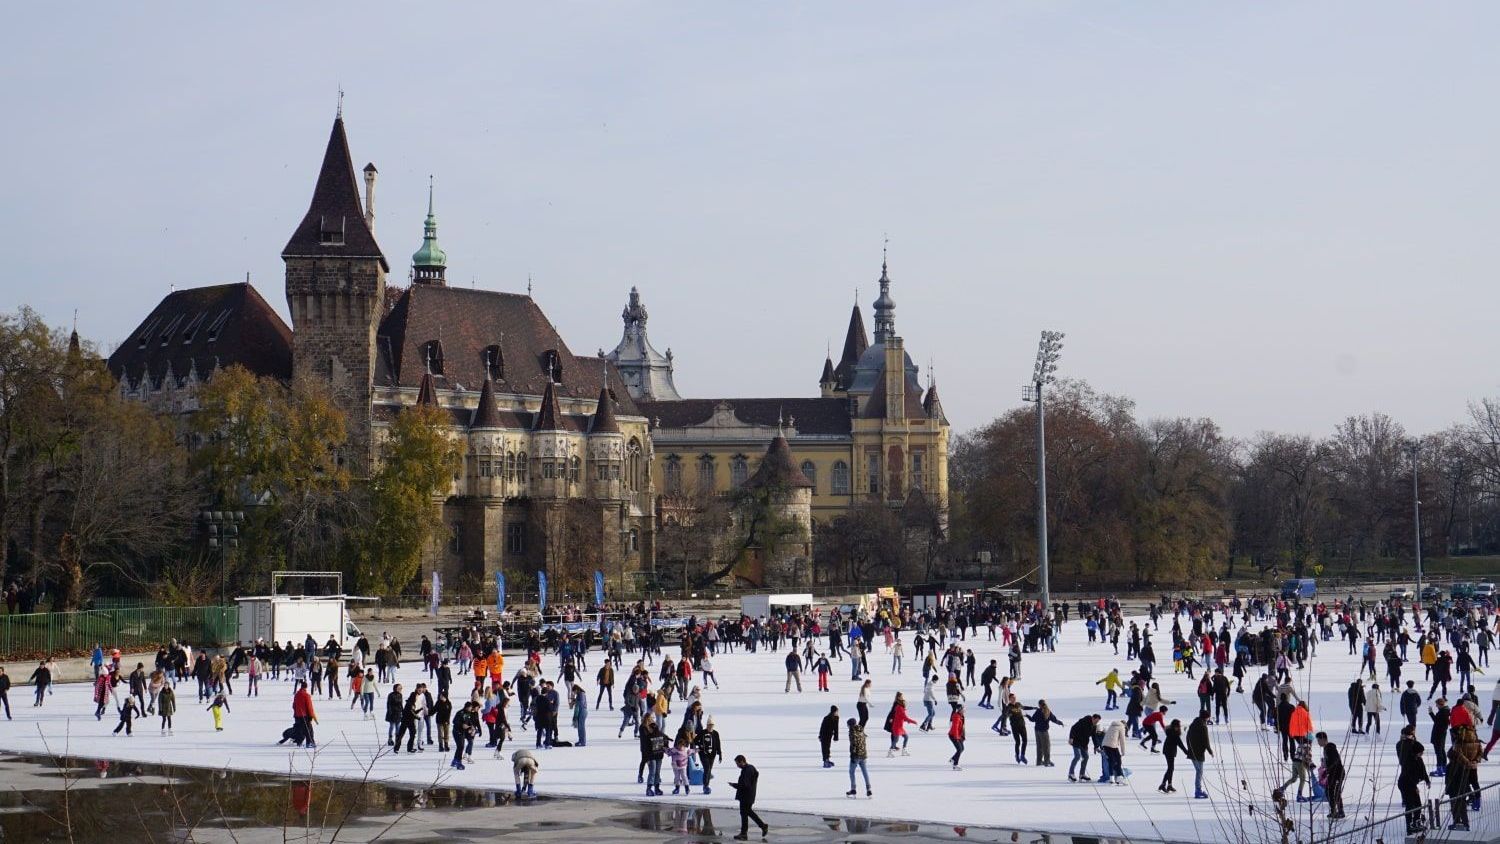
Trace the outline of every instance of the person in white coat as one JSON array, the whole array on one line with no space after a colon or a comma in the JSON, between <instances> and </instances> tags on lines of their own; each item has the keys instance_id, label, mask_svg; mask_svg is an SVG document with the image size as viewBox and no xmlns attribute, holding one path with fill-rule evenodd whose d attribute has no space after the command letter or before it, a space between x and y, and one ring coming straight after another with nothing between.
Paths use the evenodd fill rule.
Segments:
<instances>
[{"instance_id":1,"label":"person in white coat","mask_svg":"<svg viewBox=\"0 0 1500 844\"><path fill-rule=\"evenodd\" d=\"M1378 682L1372 682L1366 692L1364 731L1369 733L1372 723L1375 731L1378 735L1381 730L1381 714L1383 710L1383 693Z\"/></svg>"},{"instance_id":2,"label":"person in white coat","mask_svg":"<svg viewBox=\"0 0 1500 844\"><path fill-rule=\"evenodd\" d=\"M1126 724L1122 721L1116 719L1105 731L1102 743L1102 750L1104 755L1105 769L1098 781L1101 785L1112 781L1118 785L1124 785L1123 761L1126 739Z\"/></svg>"}]
</instances>

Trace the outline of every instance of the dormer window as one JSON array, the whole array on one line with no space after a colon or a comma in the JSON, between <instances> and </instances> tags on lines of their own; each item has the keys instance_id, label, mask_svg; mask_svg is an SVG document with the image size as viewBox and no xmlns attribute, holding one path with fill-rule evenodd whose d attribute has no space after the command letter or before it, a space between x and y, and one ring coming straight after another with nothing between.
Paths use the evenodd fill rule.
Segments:
<instances>
[{"instance_id":1,"label":"dormer window","mask_svg":"<svg viewBox=\"0 0 1500 844\"><path fill-rule=\"evenodd\" d=\"M482 359L487 378L492 381L499 381L504 379L504 365L502 352L498 345L490 345L483 350Z\"/></svg>"},{"instance_id":2,"label":"dormer window","mask_svg":"<svg viewBox=\"0 0 1500 844\"><path fill-rule=\"evenodd\" d=\"M320 219L319 240L320 245L343 245L345 241L346 218L342 216L332 220L323 215Z\"/></svg>"},{"instance_id":3,"label":"dormer window","mask_svg":"<svg viewBox=\"0 0 1500 844\"><path fill-rule=\"evenodd\" d=\"M173 317L167 326L162 331L160 337L160 345L164 346L168 345L171 339L182 319L182 315L180 314Z\"/></svg>"},{"instance_id":4,"label":"dormer window","mask_svg":"<svg viewBox=\"0 0 1500 844\"><path fill-rule=\"evenodd\" d=\"M199 327L200 327L206 317L206 311L196 315L183 332L182 341L184 345L190 344L193 340Z\"/></svg>"},{"instance_id":5,"label":"dormer window","mask_svg":"<svg viewBox=\"0 0 1500 844\"><path fill-rule=\"evenodd\" d=\"M437 340L433 340L426 343L422 348L423 359L428 373L436 375L444 375L443 362L443 352L441 342Z\"/></svg>"},{"instance_id":6,"label":"dormer window","mask_svg":"<svg viewBox=\"0 0 1500 844\"><path fill-rule=\"evenodd\" d=\"M544 365L544 370L552 383L559 384L563 381L563 373L559 354L555 349L550 349L545 352L543 357Z\"/></svg>"},{"instance_id":7,"label":"dormer window","mask_svg":"<svg viewBox=\"0 0 1500 844\"><path fill-rule=\"evenodd\" d=\"M161 322L159 317L149 321L142 330L138 338L138 347L143 349L148 345L150 338L153 334L157 325Z\"/></svg>"},{"instance_id":8,"label":"dormer window","mask_svg":"<svg viewBox=\"0 0 1500 844\"><path fill-rule=\"evenodd\" d=\"M216 340L221 332L230 315L230 310L223 310L215 319L208 328L206 339L207 342L212 342Z\"/></svg>"}]
</instances>

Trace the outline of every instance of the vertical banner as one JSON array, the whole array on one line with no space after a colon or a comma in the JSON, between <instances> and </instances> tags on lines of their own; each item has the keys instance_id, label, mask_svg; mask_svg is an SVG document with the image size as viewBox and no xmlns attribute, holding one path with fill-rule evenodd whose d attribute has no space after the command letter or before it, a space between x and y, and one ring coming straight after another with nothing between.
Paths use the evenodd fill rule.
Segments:
<instances>
[{"instance_id":1,"label":"vertical banner","mask_svg":"<svg viewBox=\"0 0 1500 844\"><path fill-rule=\"evenodd\" d=\"M602 570L596 570L594 578L595 604L602 606L605 600L605 578Z\"/></svg>"},{"instance_id":2,"label":"vertical banner","mask_svg":"<svg viewBox=\"0 0 1500 844\"><path fill-rule=\"evenodd\" d=\"M441 597L441 578L438 572L434 571L432 575L430 615L434 616L438 615Z\"/></svg>"},{"instance_id":3,"label":"vertical banner","mask_svg":"<svg viewBox=\"0 0 1500 844\"><path fill-rule=\"evenodd\" d=\"M495 574L495 579L497 591L496 610L497 615L503 614L505 610L506 584L504 573L498 570Z\"/></svg>"},{"instance_id":4,"label":"vertical banner","mask_svg":"<svg viewBox=\"0 0 1500 844\"><path fill-rule=\"evenodd\" d=\"M548 590L546 573L544 571L537 574L537 578L539 594L538 602L539 606L539 613L545 612L547 597L547 590Z\"/></svg>"}]
</instances>

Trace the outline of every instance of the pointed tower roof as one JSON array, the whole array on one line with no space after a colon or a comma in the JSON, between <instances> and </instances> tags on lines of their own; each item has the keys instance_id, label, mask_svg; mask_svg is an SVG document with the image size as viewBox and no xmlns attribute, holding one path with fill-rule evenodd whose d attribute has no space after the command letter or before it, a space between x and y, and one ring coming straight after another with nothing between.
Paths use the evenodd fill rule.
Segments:
<instances>
[{"instance_id":1,"label":"pointed tower roof","mask_svg":"<svg viewBox=\"0 0 1500 844\"><path fill-rule=\"evenodd\" d=\"M883 343L895 336L894 315L896 304L890 293L890 281L887 261L883 255L882 272L879 280L880 294L874 305L875 339L876 343Z\"/></svg>"},{"instance_id":2,"label":"pointed tower roof","mask_svg":"<svg viewBox=\"0 0 1500 844\"><path fill-rule=\"evenodd\" d=\"M835 382L834 366L831 357L826 357L819 383L820 386L831 384Z\"/></svg>"},{"instance_id":3,"label":"pointed tower roof","mask_svg":"<svg viewBox=\"0 0 1500 844\"><path fill-rule=\"evenodd\" d=\"M842 388L847 388L853 379L853 369L870 344L860 309L857 302L852 309L841 358L834 372L838 385Z\"/></svg>"},{"instance_id":4,"label":"pointed tower roof","mask_svg":"<svg viewBox=\"0 0 1500 844\"><path fill-rule=\"evenodd\" d=\"M434 407L438 406L436 394L436 386L432 374L429 372L424 374L419 386L417 401L417 405Z\"/></svg>"},{"instance_id":5,"label":"pointed tower roof","mask_svg":"<svg viewBox=\"0 0 1500 844\"><path fill-rule=\"evenodd\" d=\"M543 395L540 408L533 429L537 431L551 431L563 429L562 416L555 393L553 384L549 382L546 387Z\"/></svg>"},{"instance_id":6,"label":"pointed tower roof","mask_svg":"<svg viewBox=\"0 0 1500 844\"><path fill-rule=\"evenodd\" d=\"M368 225L363 211L342 118L338 117L334 122L309 209L283 250L283 258L297 256L364 257L378 258L384 268L389 269Z\"/></svg>"},{"instance_id":7,"label":"pointed tower roof","mask_svg":"<svg viewBox=\"0 0 1500 844\"><path fill-rule=\"evenodd\" d=\"M783 486L791 488L813 488L814 484L802 473L793 460L788 443L784 435L778 434L771 442L766 453L756 471L745 483L746 488L760 488L770 486Z\"/></svg>"},{"instance_id":8,"label":"pointed tower roof","mask_svg":"<svg viewBox=\"0 0 1500 844\"><path fill-rule=\"evenodd\" d=\"M947 423L938 394L935 382L930 385L922 402L922 406L928 417L943 424Z\"/></svg>"},{"instance_id":9,"label":"pointed tower roof","mask_svg":"<svg viewBox=\"0 0 1500 844\"><path fill-rule=\"evenodd\" d=\"M442 283L446 266L446 252L438 245L437 234L437 225L433 203L433 186L431 176L429 182L429 206L424 225L423 245L411 256L415 280L433 283Z\"/></svg>"},{"instance_id":10,"label":"pointed tower roof","mask_svg":"<svg viewBox=\"0 0 1500 844\"><path fill-rule=\"evenodd\" d=\"M606 384L600 391L596 411L593 417L589 433L593 434L621 432L614 413L613 405L614 401Z\"/></svg>"},{"instance_id":11,"label":"pointed tower roof","mask_svg":"<svg viewBox=\"0 0 1500 844\"><path fill-rule=\"evenodd\" d=\"M486 379L483 384L480 395L479 401L470 425L470 429L497 429L506 427L500 417L494 396L492 381Z\"/></svg>"}]
</instances>

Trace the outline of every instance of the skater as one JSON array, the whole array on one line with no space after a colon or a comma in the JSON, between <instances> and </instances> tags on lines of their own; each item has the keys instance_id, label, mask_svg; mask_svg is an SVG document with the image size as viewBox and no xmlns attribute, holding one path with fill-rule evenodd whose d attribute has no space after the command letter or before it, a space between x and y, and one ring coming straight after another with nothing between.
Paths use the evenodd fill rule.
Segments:
<instances>
[{"instance_id":1,"label":"skater","mask_svg":"<svg viewBox=\"0 0 1500 844\"><path fill-rule=\"evenodd\" d=\"M910 752L906 749L909 741L908 724L917 724L916 720L908 717L904 693L897 692L891 709L887 716L886 727L891 736L891 742L887 757L892 757L897 754L899 745L899 750L902 756L909 756Z\"/></svg>"},{"instance_id":2,"label":"skater","mask_svg":"<svg viewBox=\"0 0 1500 844\"><path fill-rule=\"evenodd\" d=\"M1326 732L1317 732L1316 739L1323 752L1323 772L1326 779L1325 788L1329 809L1329 820L1340 820L1345 818L1342 794L1345 777L1345 770L1337 746L1329 740Z\"/></svg>"},{"instance_id":3,"label":"skater","mask_svg":"<svg viewBox=\"0 0 1500 844\"><path fill-rule=\"evenodd\" d=\"M674 778L674 796L684 792L690 793L690 785L688 775L689 764L693 758L694 752L686 736L680 736L672 747L668 748L665 752L671 761L671 766Z\"/></svg>"},{"instance_id":4,"label":"skater","mask_svg":"<svg viewBox=\"0 0 1500 844\"><path fill-rule=\"evenodd\" d=\"M1073 758L1069 765L1068 778L1070 782L1090 781L1086 771L1091 748L1101 717L1098 713L1078 719L1069 731L1068 741L1073 750ZM1078 768L1076 778L1074 772L1075 764Z\"/></svg>"},{"instance_id":5,"label":"skater","mask_svg":"<svg viewBox=\"0 0 1500 844\"><path fill-rule=\"evenodd\" d=\"M135 695L127 695L124 702L119 709L119 721L112 734L118 734L122 728L127 736L132 736L132 727L134 716L141 713Z\"/></svg>"},{"instance_id":6,"label":"skater","mask_svg":"<svg viewBox=\"0 0 1500 844\"><path fill-rule=\"evenodd\" d=\"M1123 686L1118 669L1112 669L1107 675L1096 682L1096 685L1104 685L1107 695L1104 709L1108 711L1118 708L1118 692Z\"/></svg>"},{"instance_id":7,"label":"skater","mask_svg":"<svg viewBox=\"0 0 1500 844\"><path fill-rule=\"evenodd\" d=\"M1179 751L1186 753L1187 748L1182 739L1182 726L1179 719L1173 719L1171 723L1165 727L1165 739L1162 750L1166 763L1166 770L1158 790L1163 793L1176 793L1173 781L1175 767L1175 761Z\"/></svg>"},{"instance_id":8,"label":"skater","mask_svg":"<svg viewBox=\"0 0 1500 844\"><path fill-rule=\"evenodd\" d=\"M736 765L740 770L740 779L730 785L735 789L741 822L741 830L734 840L748 840L748 822L753 819L761 829L762 839L768 835L769 827L754 811L754 805L758 780L758 770L748 762L745 756L737 755L734 760Z\"/></svg>"},{"instance_id":9,"label":"skater","mask_svg":"<svg viewBox=\"0 0 1500 844\"><path fill-rule=\"evenodd\" d=\"M695 736L695 748L697 752L697 757L703 773L703 794L711 794L710 786L713 768L716 763L722 760L722 747L719 734L715 728L714 720L710 717L704 730Z\"/></svg>"},{"instance_id":10,"label":"skater","mask_svg":"<svg viewBox=\"0 0 1500 844\"><path fill-rule=\"evenodd\" d=\"M1415 728L1411 726L1402 727L1401 736L1396 748L1399 767L1397 785L1406 815L1406 831L1408 835L1419 835L1425 828L1422 810L1423 803L1417 783L1431 784L1424 758L1425 747L1415 738Z\"/></svg>"},{"instance_id":11,"label":"skater","mask_svg":"<svg viewBox=\"0 0 1500 844\"><path fill-rule=\"evenodd\" d=\"M157 713L161 720L160 726L162 735L173 735L173 718L176 708L175 691L171 684L166 684L158 693L156 701Z\"/></svg>"},{"instance_id":12,"label":"skater","mask_svg":"<svg viewBox=\"0 0 1500 844\"><path fill-rule=\"evenodd\" d=\"M867 679L861 687L858 697L856 706L859 723L862 729L867 725L869 718L869 694L872 681Z\"/></svg>"},{"instance_id":13,"label":"skater","mask_svg":"<svg viewBox=\"0 0 1500 844\"><path fill-rule=\"evenodd\" d=\"M819 732L819 739L822 755L822 767L827 768L835 767L831 757L831 746L832 742L839 740L839 725L840 719L837 706L831 706L829 712L821 722Z\"/></svg>"},{"instance_id":14,"label":"skater","mask_svg":"<svg viewBox=\"0 0 1500 844\"><path fill-rule=\"evenodd\" d=\"M1371 682L1366 694L1365 719L1363 730L1367 734L1373 724L1376 735L1381 734L1381 714L1384 708L1383 703L1383 694L1379 682Z\"/></svg>"},{"instance_id":15,"label":"skater","mask_svg":"<svg viewBox=\"0 0 1500 844\"><path fill-rule=\"evenodd\" d=\"M955 705L950 716L950 726L948 732L949 739L956 751L949 760L954 771L961 771L960 763L966 737L965 726L965 717L962 703Z\"/></svg>"},{"instance_id":16,"label":"skater","mask_svg":"<svg viewBox=\"0 0 1500 844\"><path fill-rule=\"evenodd\" d=\"M1207 799L1208 795L1203 786L1203 769L1207 756L1214 755L1211 747L1208 729L1208 712L1200 712L1187 729L1185 745L1187 756L1194 766L1195 782L1195 799Z\"/></svg>"},{"instance_id":17,"label":"skater","mask_svg":"<svg viewBox=\"0 0 1500 844\"><path fill-rule=\"evenodd\" d=\"M863 774L867 798L873 796L867 765L867 737L863 726L858 723L856 719L850 718L847 723L849 738L850 761L849 766L850 789L845 795L849 797L856 797L856 781L855 774L857 769Z\"/></svg>"},{"instance_id":18,"label":"skater","mask_svg":"<svg viewBox=\"0 0 1500 844\"><path fill-rule=\"evenodd\" d=\"M1302 792L1307 784L1309 772L1312 766L1312 757L1311 746L1308 742L1299 740L1293 753L1291 777L1280 785L1279 789L1285 796L1285 789L1294 782L1298 785L1294 802L1300 803L1307 802Z\"/></svg>"},{"instance_id":19,"label":"skater","mask_svg":"<svg viewBox=\"0 0 1500 844\"><path fill-rule=\"evenodd\" d=\"M923 731L932 731L937 699L935 685L937 679L933 676L929 676L924 679L923 692L923 702L926 713L926 717L918 727ZM1500 734L1499 729L1496 734Z\"/></svg>"},{"instance_id":20,"label":"skater","mask_svg":"<svg viewBox=\"0 0 1500 844\"><path fill-rule=\"evenodd\" d=\"M216 731L223 731L223 715L230 711L226 696L223 692L218 692L214 696L207 710L211 712Z\"/></svg>"},{"instance_id":21,"label":"skater","mask_svg":"<svg viewBox=\"0 0 1500 844\"><path fill-rule=\"evenodd\" d=\"M1124 721L1116 720L1105 730L1102 746L1104 768L1098 781L1099 786L1113 781L1119 785L1124 785L1123 755L1127 732Z\"/></svg>"},{"instance_id":22,"label":"skater","mask_svg":"<svg viewBox=\"0 0 1500 844\"><path fill-rule=\"evenodd\" d=\"M1036 740L1036 765L1042 767L1054 767L1050 757L1050 725L1055 724L1062 727L1064 723L1055 716L1045 700L1040 699L1031 716Z\"/></svg>"},{"instance_id":23,"label":"skater","mask_svg":"<svg viewBox=\"0 0 1500 844\"><path fill-rule=\"evenodd\" d=\"M539 766L539 762L531 749L522 746L511 755L516 792L515 797L535 797L534 785Z\"/></svg>"}]
</instances>

